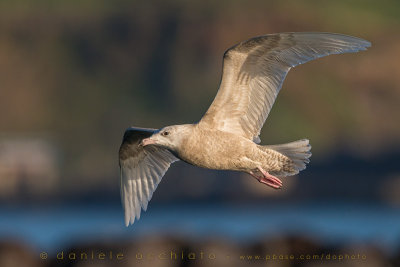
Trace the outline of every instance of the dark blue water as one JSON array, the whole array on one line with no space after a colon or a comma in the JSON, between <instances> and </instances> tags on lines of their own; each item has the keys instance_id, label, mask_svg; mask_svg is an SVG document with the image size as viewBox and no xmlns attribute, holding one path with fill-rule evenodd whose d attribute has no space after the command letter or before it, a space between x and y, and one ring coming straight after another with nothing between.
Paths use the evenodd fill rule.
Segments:
<instances>
[{"instance_id":1,"label":"dark blue water","mask_svg":"<svg viewBox=\"0 0 400 267\"><path fill-rule=\"evenodd\" d=\"M317 238L325 243L346 242L372 243L386 249L397 249L400 241L400 210L381 206L355 205L314 205L305 205L244 206L205 205L201 206L150 206L148 211L142 214L142 218L131 227L126 228L123 223L123 213L120 206L80 205L40 208L0 208L0 239L16 239L32 245L39 250L50 251L56 251L81 241L108 241L130 239L146 235L164 234L173 235L189 238L206 238L210 236L217 236L242 242L250 241L262 237L275 237L280 235L297 234Z\"/></svg>"}]
</instances>

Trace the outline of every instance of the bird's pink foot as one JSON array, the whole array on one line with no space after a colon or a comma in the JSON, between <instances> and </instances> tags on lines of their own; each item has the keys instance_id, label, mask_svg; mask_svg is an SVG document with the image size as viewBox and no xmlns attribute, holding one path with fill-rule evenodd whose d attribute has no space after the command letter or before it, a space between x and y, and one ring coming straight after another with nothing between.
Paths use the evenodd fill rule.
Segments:
<instances>
[{"instance_id":1,"label":"bird's pink foot","mask_svg":"<svg viewBox=\"0 0 400 267\"><path fill-rule=\"evenodd\" d=\"M250 174L254 177L261 183L265 184L276 189L280 189L282 186L283 185L282 181L278 178L270 174L266 171L260 167L257 167L258 171L259 171L260 175L256 175L254 172L250 171Z\"/></svg>"}]
</instances>

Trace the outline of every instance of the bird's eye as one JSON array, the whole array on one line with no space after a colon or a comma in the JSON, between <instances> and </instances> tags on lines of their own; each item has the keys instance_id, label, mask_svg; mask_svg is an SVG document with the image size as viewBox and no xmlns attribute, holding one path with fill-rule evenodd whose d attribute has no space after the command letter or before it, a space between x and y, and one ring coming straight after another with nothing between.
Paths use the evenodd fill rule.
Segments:
<instances>
[{"instance_id":1,"label":"bird's eye","mask_svg":"<svg viewBox=\"0 0 400 267\"><path fill-rule=\"evenodd\" d=\"M168 136L170 133L167 131L165 131L161 134L164 136Z\"/></svg>"}]
</instances>

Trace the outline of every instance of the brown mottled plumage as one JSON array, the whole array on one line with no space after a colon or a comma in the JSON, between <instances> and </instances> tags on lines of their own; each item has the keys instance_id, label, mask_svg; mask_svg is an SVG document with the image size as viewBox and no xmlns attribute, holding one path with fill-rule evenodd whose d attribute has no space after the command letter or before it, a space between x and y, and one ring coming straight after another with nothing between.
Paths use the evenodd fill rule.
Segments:
<instances>
[{"instance_id":1,"label":"brown mottled plumage","mask_svg":"<svg viewBox=\"0 0 400 267\"><path fill-rule=\"evenodd\" d=\"M305 139L281 145L258 145L260 141L259 134L277 96L287 73L293 67L311 60L328 55L361 51L370 46L370 42L354 37L330 33L281 33L256 37L238 44L227 50L224 54L223 74L217 95L206 113L198 123L192 124L168 126L160 129L129 128L125 133L119 154L121 175L121 196L125 211L125 222L127 226L140 218L141 209L146 210L152 195L161 179L171 164L179 159L196 166L210 169L239 171L248 173L261 182L274 188L281 188L282 182L278 177L294 175L305 168L311 155L309 141Z\"/></svg>"},{"instance_id":2,"label":"brown mottled plumage","mask_svg":"<svg viewBox=\"0 0 400 267\"><path fill-rule=\"evenodd\" d=\"M260 146L248 139L231 133L218 130L205 128L200 124L191 125L190 135L185 138L177 152L177 156L182 160L193 165L205 168L220 170L230 170L247 172L255 170L259 165L271 172L278 172L282 170L286 164L287 169L293 168L292 162L289 158L278 152L270 149L260 149Z\"/></svg>"}]
</instances>

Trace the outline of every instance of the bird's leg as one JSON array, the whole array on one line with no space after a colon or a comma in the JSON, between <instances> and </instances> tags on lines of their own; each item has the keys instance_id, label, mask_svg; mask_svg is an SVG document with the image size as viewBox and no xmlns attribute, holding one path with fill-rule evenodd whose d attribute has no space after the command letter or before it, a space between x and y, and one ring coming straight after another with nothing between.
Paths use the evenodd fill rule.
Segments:
<instances>
[{"instance_id":1,"label":"bird's leg","mask_svg":"<svg viewBox=\"0 0 400 267\"><path fill-rule=\"evenodd\" d=\"M259 180L260 182L268 185L274 188L281 188L283 184L281 180L278 178L270 174L266 171L260 167L258 165L257 169L265 176Z\"/></svg>"},{"instance_id":2,"label":"bird's leg","mask_svg":"<svg viewBox=\"0 0 400 267\"><path fill-rule=\"evenodd\" d=\"M258 171L262 174L261 176L257 176L254 172L250 171L249 173L254 177L261 183L265 184L272 187L276 189L278 189L282 187L282 181L276 177L270 174L266 171L260 167L257 167Z\"/></svg>"}]
</instances>

